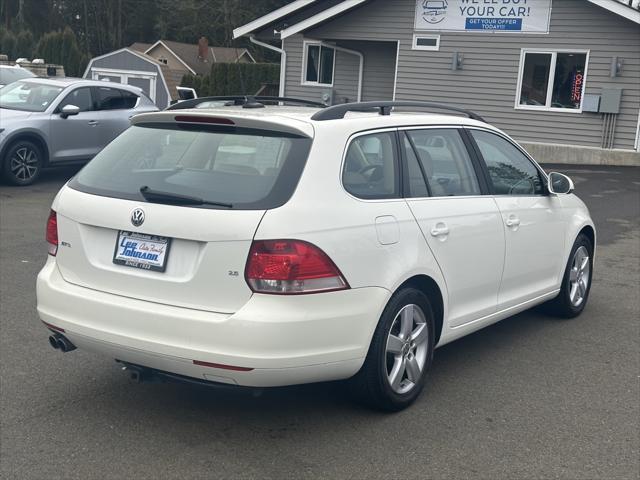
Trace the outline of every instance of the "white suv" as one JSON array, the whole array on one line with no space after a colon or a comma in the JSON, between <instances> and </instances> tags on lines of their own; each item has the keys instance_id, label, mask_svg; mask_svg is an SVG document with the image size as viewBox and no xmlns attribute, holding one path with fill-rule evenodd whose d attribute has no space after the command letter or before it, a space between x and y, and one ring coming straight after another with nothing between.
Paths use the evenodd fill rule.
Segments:
<instances>
[{"instance_id":1,"label":"white suv","mask_svg":"<svg viewBox=\"0 0 640 480\"><path fill-rule=\"evenodd\" d=\"M236 100L215 109L190 108L220 99L205 98L183 102L164 112L136 115L131 127L110 144L56 195L47 227L49 259L37 278L38 315L53 333L49 342L63 352L82 347L114 357L138 379L164 377L256 387L275 386L351 378L353 389L372 405L394 411L409 405L422 390L435 348L545 301L550 311L569 318L582 312L589 296L596 233L587 208L572 192L572 181L560 173L547 175L511 138L470 112L440 105L409 102L371 102L322 108L276 105L264 107L265 99ZM390 111L395 107L450 109L465 116Z\"/></svg>"}]
</instances>

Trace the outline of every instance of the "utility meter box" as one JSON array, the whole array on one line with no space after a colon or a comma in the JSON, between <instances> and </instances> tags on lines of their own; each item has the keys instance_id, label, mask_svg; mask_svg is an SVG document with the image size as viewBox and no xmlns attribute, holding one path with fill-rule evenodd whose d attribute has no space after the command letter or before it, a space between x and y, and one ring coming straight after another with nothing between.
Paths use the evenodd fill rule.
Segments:
<instances>
[{"instance_id":1,"label":"utility meter box","mask_svg":"<svg viewBox=\"0 0 640 480\"><path fill-rule=\"evenodd\" d=\"M600 105L600 113L618 114L620 110L621 97L622 93L622 89L607 88L602 90Z\"/></svg>"},{"instance_id":2,"label":"utility meter box","mask_svg":"<svg viewBox=\"0 0 640 480\"><path fill-rule=\"evenodd\" d=\"M599 112L601 96L592 94L586 94L584 96L582 108L582 112Z\"/></svg>"},{"instance_id":3,"label":"utility meter box","mask_svg":"<svg viewBox=\"0 0 640 480\"><path fill-rule=\"evenodd\" d=\"M324 105L330 106L334 104L334 94L333 89L326 89L321 92L320 97L320 102L326 104Z\"/></svg>"}]
</instances>

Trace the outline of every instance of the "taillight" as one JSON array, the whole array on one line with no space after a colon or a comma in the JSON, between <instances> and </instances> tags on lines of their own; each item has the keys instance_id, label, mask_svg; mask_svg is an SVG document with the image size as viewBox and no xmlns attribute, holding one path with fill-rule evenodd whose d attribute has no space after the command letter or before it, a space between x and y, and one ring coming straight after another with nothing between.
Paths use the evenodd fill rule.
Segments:
<instances>
[{"instance_id":1,"label":"taillight","mask_svg":"<svg viewBox=\"0 0 640 480\"><path fill-rule=\"evenodd\" d=\"M340 290L349 288L348 284L336 266L324 252L310 243L298 240L266 240L253 242L247 263L245 274L248 284L254 292L277 294L302 294Z\"/></svg>"},{"instance_id":2,"label":"taillight","mask_svg":"<svg viewBox=\"0 0 640 480\"><path fill-rule=\"evenodd\" d=\"M48 251L49 255L56 256L58 247L57 215L55 211L51 210L48 219L46 229L46 240L48 244Z\"/></svg>"}]
</instances>

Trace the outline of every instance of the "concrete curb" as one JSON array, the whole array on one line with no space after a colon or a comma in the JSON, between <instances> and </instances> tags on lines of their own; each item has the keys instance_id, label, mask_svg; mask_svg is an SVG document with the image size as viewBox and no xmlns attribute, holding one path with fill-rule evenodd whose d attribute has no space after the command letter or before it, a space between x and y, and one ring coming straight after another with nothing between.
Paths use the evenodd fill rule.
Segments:
<instances>
[{"instance_id":1,"label":"concrete curb","mask_svg":"<svg viewBox=\"0 0 640 480\"><path fill-rule=\"evenodd\" d=\"M580 165L599 165L622 166L640 166L640 152L629 150L609 149L553 144L548 144L528 142L521 142L521 144L531 155L537 161L542 164L546 163Z\"/></svg>"}]
</instances>

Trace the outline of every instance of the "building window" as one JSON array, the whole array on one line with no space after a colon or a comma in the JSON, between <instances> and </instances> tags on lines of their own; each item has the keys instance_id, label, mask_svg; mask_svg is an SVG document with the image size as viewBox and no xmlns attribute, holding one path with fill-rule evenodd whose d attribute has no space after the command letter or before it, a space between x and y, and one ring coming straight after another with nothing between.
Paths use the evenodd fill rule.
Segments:
<instances>
[{"instance_id":1,"label":"building window","mask_svg":"<svg viewBox=\"0 0 640 480\"><path fill-rule=\"evenodd\" d=\"M413 35L413 50L424 50L435 51L439 50L440 36L438 35Z\"/></svg>"},{"instance_id":2,"label":"building window","mask_svg":"<svg viewBox=\"0 0 640 480\"><path fill-rule=\"evenodd\" d=\"M158 61L163 64L167 65L168 63L168 59L165 57L161 57L163 56L159 57Z\"/></svg>"},{"instance_id":3,"label":"building window","mask_svg":"<svg viewBox=\"0 0 640 480\"><path fill-rule=\"evenodd\" d=\"M581 112L588 62L588 51L529 51L523 50L521 57L516 108L540 110Z\"/></svg>"},{"instance_id":4,"label":"building window","mask_svg":"<svg viewBox=\"0 0 640 480\"><path fill-rule=\"evenodd\" d=\"M333 77L335 57L335 50L320 43L305 43L305 68L303 74L303 83L310 84L331 86L333 83Z\"/></svg>"}]
</instances>

